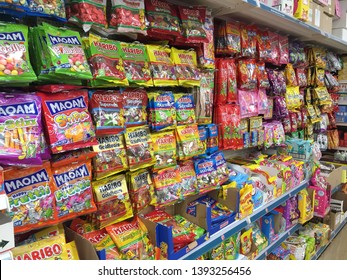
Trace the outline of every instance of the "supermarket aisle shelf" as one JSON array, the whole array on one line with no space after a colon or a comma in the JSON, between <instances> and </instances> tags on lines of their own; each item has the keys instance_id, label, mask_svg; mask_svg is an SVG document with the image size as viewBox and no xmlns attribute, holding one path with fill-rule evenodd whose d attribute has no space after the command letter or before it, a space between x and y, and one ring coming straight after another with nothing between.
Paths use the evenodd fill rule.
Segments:
<instances>
[{"instance_id":1,"label":"supermarket aisle shelf","mask_svg":"<svg viewBox=\"0 0 347 280\"><path fill-rule=\"evenodd\" d=\"M345 218L343 222L333 231L332 231L330 239L328 243L324 246L320 248L312 258L312 260L317 260L322 254L334 239L343 228L346 224L347 223L347 219Z\"/></svg>"},{"instance_id":2,"label":"supermarket aisle shelf","mask_svg":"<svg viewBox=\"0 0 347 280\"><path fill-rule=\"evenodd\" d=\"M338 126L347 126L347 123L343 123L339 122L335 124Z\"/></svg>"},{"instance_id":3,"label":"supermarket aisle shelf","mask_svg":"<svg viewBox=\"0 0 347 280\"><path fill-rule=\"evenodd\" d=\"M256 260L258 259L262 260L265 259L268 254L276 248L290 236L294 234L297 230L298 230L303 226L300 224L296 224L291 228L286 231L280 235L276 241L271 244L262 251L260 252L256 258Z\"/></svg>"},{"instance_id":4,"label":"supermarket aisle shelf","mask_svg":"<svg viewBox=\"0 0 347 280\"><path fill-rule=\"evenodd\" d=\"M298 193L303 189L309 185L309 180L305 180L298 186L289 191L278 198L263 206L257 209L249 216L244 219L235 222L226 227L214 234L210 236L210 239L205 242L188 253L180 259L186 259L193 260L199 257L212 249L220 244L226 239L230 237L244 228L249 224L257 220L277 207L293 196L294 196Z\"/></svg>"}]
</instances>

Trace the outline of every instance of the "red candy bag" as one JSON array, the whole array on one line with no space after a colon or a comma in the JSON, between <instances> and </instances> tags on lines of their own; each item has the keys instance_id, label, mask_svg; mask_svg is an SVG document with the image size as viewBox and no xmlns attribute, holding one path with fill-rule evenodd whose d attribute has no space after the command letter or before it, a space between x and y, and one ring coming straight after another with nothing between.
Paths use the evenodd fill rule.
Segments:
<instances>
[{"instance_id":1,"label":"red candy bag","mask_svg":"<svg viewBox=\"0 0 347 280\"><path fill-rule=\"evenodd\" d=\"M269 39L271 44L270 48L271 52L269 59L267 59L267 62L277 65L279 62L280 55L279 42L279 35L276 33L268 31L269 37Z\"/></svg>"},{"instance_id":2,"label":"red candy bag","mask_svg":"<svg viewBox=\"0 0 347 280\"><path fill-rule=\"evenodd\" d=\"M124 100L123 96L119 91L109 90L97 90L90 93L90 110L95 126L97 136L100 136L120 133L124 131Z\"/></svg>"},{"instance_id":3,"label":"red candy bag","mask_svg":"<svg viewBox=\"0 0 347 280\"><path fill-rule=\"evenodd\" d=\"M288 36L284 36L278 35L279 41L279 64L288 64L289 62L289 45Z\"/></svg>"},{"instance_id":4,"label":"red candy bag","mask_svg":"<svg viewBox=\"0 0 347 280\"><path fill-rule=\"evenodd\" d=\"M84 162L56 168L53 169L53 178L55 185L54 195L56 200L56 209L59 221L62 222L73 218L77 216L85 215L96 211L97 209L94 202L91 184L92 174L91 161L89 160Z\"/></svg>"},{"instance_id":5,"label":"red candy bag","mask_svg":"<svg viewBox=\"0 0 347 280\"><path fill-rule=\"evenodd\" d=\"M267 89L270 87L270 83L268 77L267 72L265 68L265 63L263 62L258 62L256 66L258 84L259 89L260 88Z\"/></svg>"},{"instance_id":6,"label":"red candy bag","mask_svg":"<svg viewBox=\"0 0 347 280\"><path fill-rule=\"evenodd\" d=\"M145 15L145 7L144 0L111 0L112 8L110 23L110 27L115 29L117 32L124 33L131 32L135 33L139 33L145 35L147 34L146 30Z\"/></svg>"},{"instance_id":7,"label":"red candy bag","mask_svg":"<svg viewBox=\"0 0 347 280\"><path fill-rule=\"evenodd\" d=\"M174 38L181 35L180 21L178 15L176 6L164 0L145 0L146 14L147 19L148 23L148 29L147 31L149 36L155 37L163 40L163 37L167 38L172 40Z\"/></svg>"},{"instance_id":8,"label":"red candy bag","mask_svg":"<svg viewBox=\"0 0 347 280\"><path fill-rule=\"evenodd\" d=\"M59 153L64 151L77 149L91 146L97 144L95 137L95 132L91 117L88 111L88 94L86 90L75 90L77 91L63 92L53 95L42 93L37 94L42 97L42 105L44 112L44 118L47 129L47 134L49 139L49 143L52 153Z\"/></svg>"},{"instance_id":9,"label":"red candy bag","mask_svg":"<svg viewBox=\"0 0 347 280\"><path fill-rule=\"evenodd\" d=\"M257 55L257 47L256 49L257 41L257 37L256 39L257 34L257 30L255 26L250 26L242 25L241 28L241 55L244 57L255 58Z\"/></svg>"},{"instance_id":10,"label":"red candy bag","mask_svg":"<svg viewBox=\"0 0 347 280\"><path fill-rule=\"evenodd\" d=\"M189 7L179 6L178 8L180 17L182 24L183 37L185 38L186 43L207 43L208 41L207 35L205 29L204 31L204 26L206 14L206 7Z\"/></svg>"},{"instance_id":11,"label":"red candy bag","mask_svg":"<svg viewBox=\"0 0 347 280\"><path fill-rule=\"evenodd\" d=\"M42 166L18 169L17 168L7 169L4 173L4 188L9 200L10 213L14 227L15 233L18 233L39 228L57 223L57 213L55 207L55 201L53 193L54 187L54 183L52 179L52 174L49 162L45 162Z\"/></svg>"},{"instance_id":12,"label":"red candy bag","mask_svg":"<svg viewBox=\"0 0 347 280\"><path fill-rule=\"evenodd\" d=\"M215 57L214 52L215 54L214 39L214 23L212 15L212 11L211 9L207 9L207 10L204 27L205 31L207 35L208 42L207 43L203 43L201 47L197 50L198 54L199 62L200 67L203 68L214 69L215 67Z\"/></svg>"},{"instance_id":13,"label":"red candy bag","mask_svg":"<svg viewBox=\"0 0 347 280\"><path fill-rule=\"evenodd\" d=\"M234 59L228 59L227 62L227 102L229 103L233 103L237 102L237 78L236 74L237 74L236 64Z\"/></svg>"},{"instance_id":14,"label":"red candy bag","mask_svg":"<svg viewBox=\"0 0 347 280\"><path fill-rule=\"evenodd\" d=\"M254 59L242 59L238 61L238 88L244 90L253 90L257 88L258 81L257 78L256 64L256 60Z\"/></svg>"},{"instance_id":15,"label":"red candy bag","mask_svg":"<svg viewBox=\"0 0 347 280\"><path fill-rule=\"evenodd\" d=\"M267 31L258 31L257 40L257 48L259 56L259 60L263 60L265 61L269 60L269 59L271 55L271 42L269 36L269 32Z\"/></svg>"},{"instance_id":16,"label":"red candy bag","mask_svg":"<svg viewBox=\"0 0 347 280\"><path fill-rule=\"evenodd\" d=\"M107 27L106 12L105 14L106 6L106 0L92 0L94 1L86 0L70 0L67 4L67 10L66 8L67 15L67 19L71 22L81 24L85 32L89 31L93 25L100 27Z\"/></svg>"}]
</instances>

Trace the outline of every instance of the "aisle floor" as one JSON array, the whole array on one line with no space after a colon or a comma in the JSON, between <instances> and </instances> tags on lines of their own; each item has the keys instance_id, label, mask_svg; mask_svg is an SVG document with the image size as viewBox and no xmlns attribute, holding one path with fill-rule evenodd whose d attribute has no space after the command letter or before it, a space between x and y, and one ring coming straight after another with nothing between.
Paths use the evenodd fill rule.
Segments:
<instances>
[{"instance_id":1,"label":"aisle floor","mask_svg":"<svg viewBox=\"0 0 347 280\"><path fill-rule=\"evenodd\" d=\"M324 252L319 259L320 260L347 260L347 226L345 226Z\"/></svg>"}]
</instances>

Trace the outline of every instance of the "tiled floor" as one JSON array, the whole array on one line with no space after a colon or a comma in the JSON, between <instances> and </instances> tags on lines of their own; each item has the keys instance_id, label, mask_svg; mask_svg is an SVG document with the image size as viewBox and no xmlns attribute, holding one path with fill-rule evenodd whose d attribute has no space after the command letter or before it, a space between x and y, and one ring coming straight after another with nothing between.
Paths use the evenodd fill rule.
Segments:
<instances>
[{"instance_id":1,"label":"tiled floor","mask_svg":"<svg viewBox=\"0 0 347 280\"><path fill-rule=\"evenodd\" d=\"M319 259L320 260L347 260L347 226L345 226L342 230L332 242L329 246L324 252Z\"/></svg>"}]
</instances>

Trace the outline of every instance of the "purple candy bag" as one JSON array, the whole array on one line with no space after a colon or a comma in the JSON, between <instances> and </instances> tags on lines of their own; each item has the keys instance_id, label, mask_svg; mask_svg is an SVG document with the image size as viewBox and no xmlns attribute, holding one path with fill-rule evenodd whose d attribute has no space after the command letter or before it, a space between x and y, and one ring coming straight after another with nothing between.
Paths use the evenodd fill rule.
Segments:
<instances>
[{"instance_id":1,"label":"purple candy bag","mask_svg":"<svg viewBox=\"0 0 347 280\"><path fill-rule=\"evenodd\" d=\"M284 118L289 115L289 113L286 105L285 98L282 96L275 96L274 99L274 114L277 118L281 119Z\"/></svg>"},{"instance_id":2,"label":"purple candy bag","mask_svg":"<svg viewBox=\"0 0 347 280\"><path fill-rule=\"evenodd\" d=\"M33 94L20 94L16 93L12 94L5 94L3 92L0 96L0 165L41 165L42 161L39 153L40 147L42 129L41 120L41 98Z\"/></svg>"}]
</instances>

